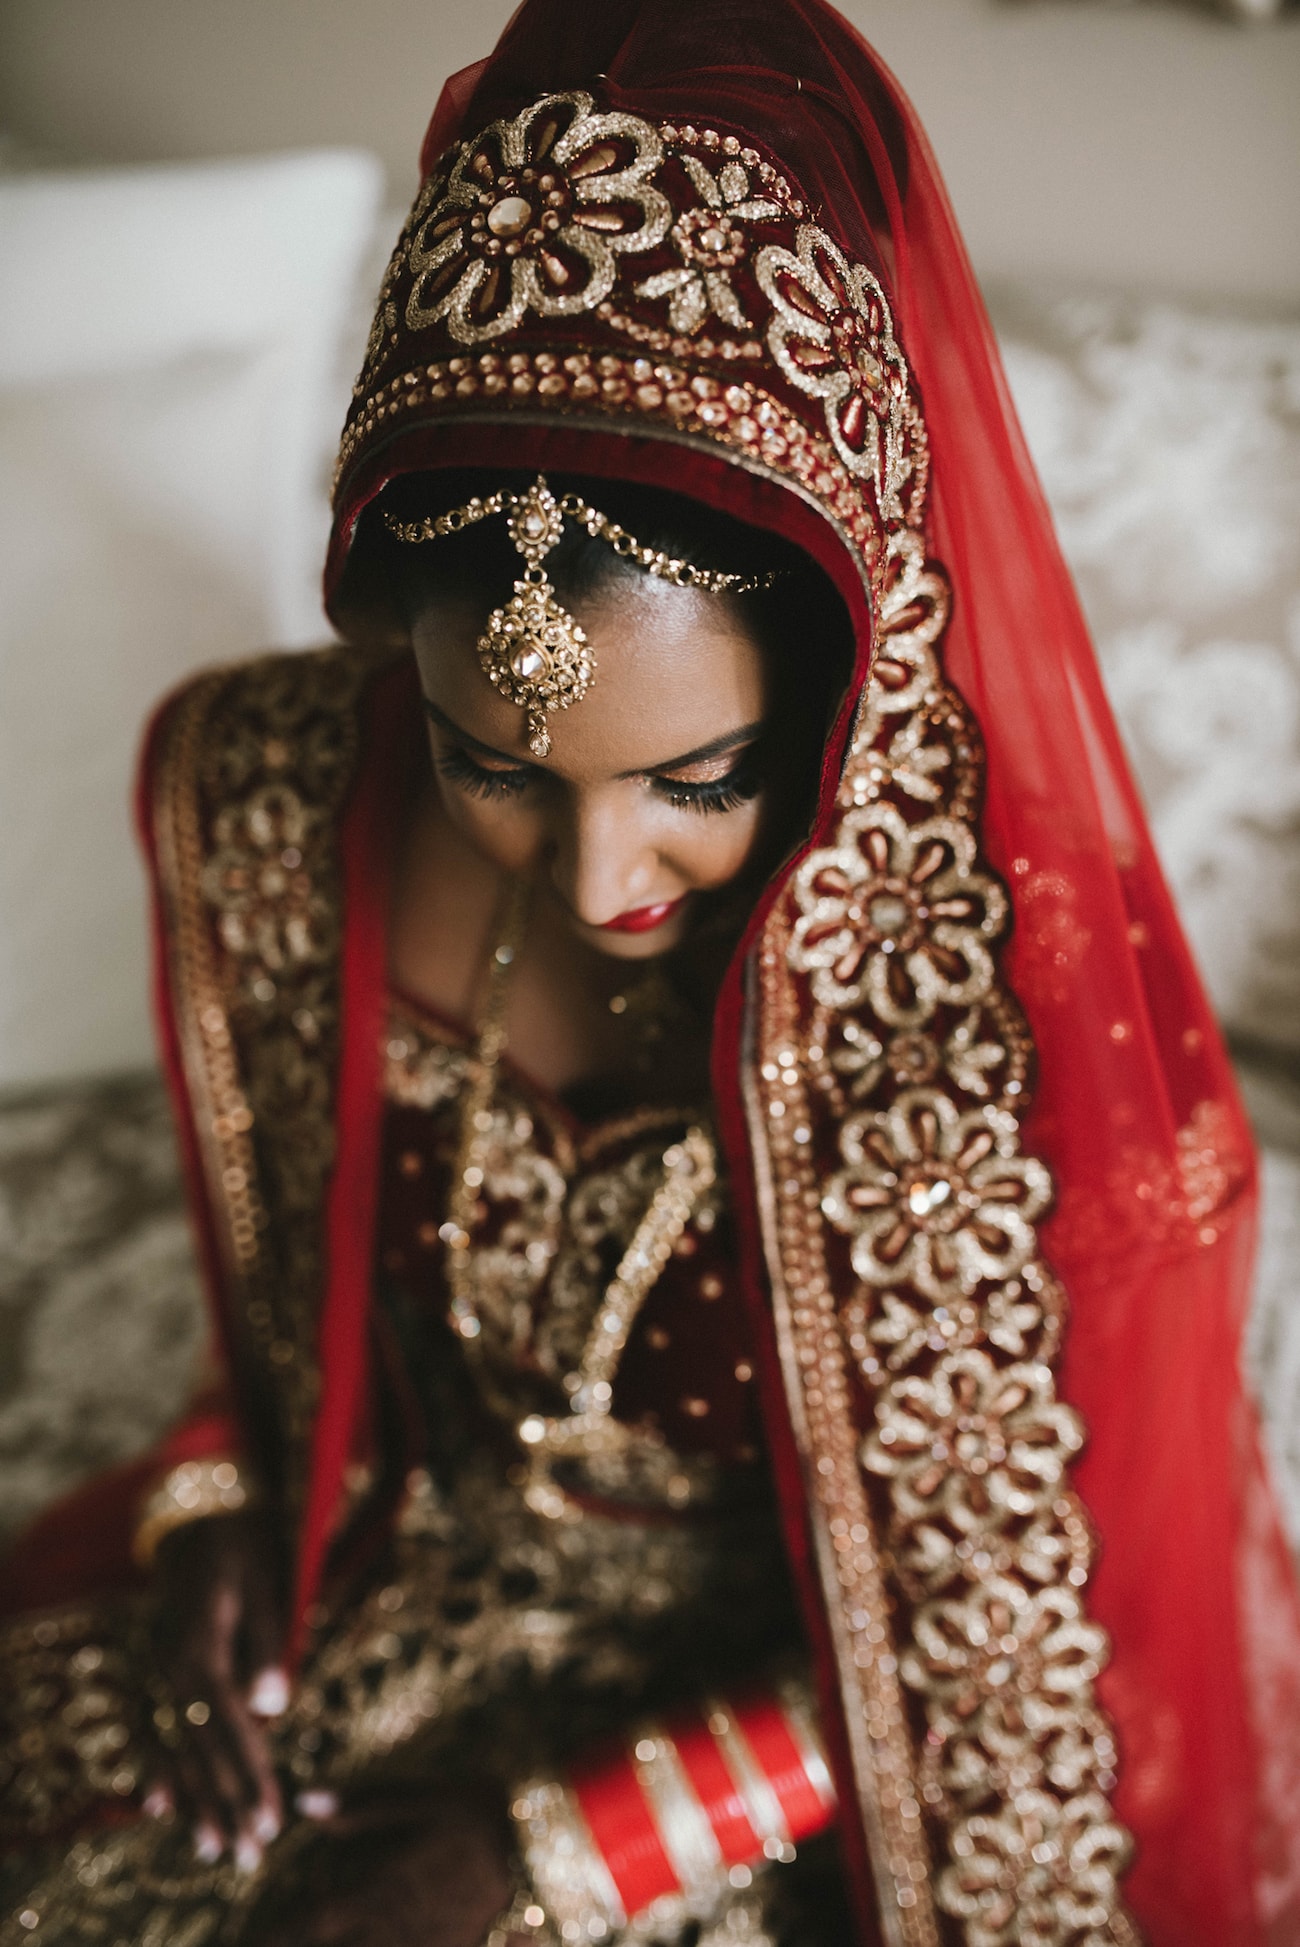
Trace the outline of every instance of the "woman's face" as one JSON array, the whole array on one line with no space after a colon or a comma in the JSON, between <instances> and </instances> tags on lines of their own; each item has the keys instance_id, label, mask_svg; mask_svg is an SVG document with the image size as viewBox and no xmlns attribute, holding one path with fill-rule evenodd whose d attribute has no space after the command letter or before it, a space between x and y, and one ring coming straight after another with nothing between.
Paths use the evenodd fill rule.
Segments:
<instances>
[{"instance_id":1,"label":"woman's face","mask_svg":"<svg viewBox=\"0 0 1300 1947\"><path fill-rule=\"evenodd\" d=\"M474 647L487 619L480 604L434 598L421 609L411 633L427 705L439 793L449 818L487 860L508 874L533 874L553 892L583 941L622 960L647 958L678 946L710 896L733 884L755 857L771 811L769 683L761 647L721 598L647 577L627 577L572 608L595 653L596 677L583 701L547 717L552 746L544 761L529 754L524 711L502 699L483 674Z\"/></svg>"}]
</instances>

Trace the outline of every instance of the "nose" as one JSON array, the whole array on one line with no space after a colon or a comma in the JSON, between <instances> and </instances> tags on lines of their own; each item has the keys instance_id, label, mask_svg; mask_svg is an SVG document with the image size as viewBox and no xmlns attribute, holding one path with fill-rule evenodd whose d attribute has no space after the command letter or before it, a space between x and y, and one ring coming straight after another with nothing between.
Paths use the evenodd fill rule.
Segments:
<instances>
[{"instance_id":1,"label":"nose","mask_svg":"<svg viewBox=\"0 0 1300 1947\"><path fill-rule=\"evenodd\" d=\"M586 925L598 926L657 897L675 896L660 883L665 877L657 850L624 789L605 793L579 794L558 814L547 845L552 882L573 913Z\"/></svg>"}]
</instances>

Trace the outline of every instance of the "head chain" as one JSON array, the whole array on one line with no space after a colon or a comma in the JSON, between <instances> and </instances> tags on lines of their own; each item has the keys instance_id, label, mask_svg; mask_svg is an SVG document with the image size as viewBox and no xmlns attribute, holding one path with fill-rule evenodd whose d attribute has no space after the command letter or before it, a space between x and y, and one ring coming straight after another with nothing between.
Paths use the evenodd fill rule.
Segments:
<instances>
[{"instance_id":1,"label":"head chain","mask_svg":"<svg viewBox=\"0 0 1300 1947\"><path fill-rule=\"evenodd\" d=\"M556 498L541 474L523 494L502 490L485 497L477 496L444 514L406 523L385 511L384 527L402 543L421 543L453 535L482 520L506 514L512 542L527 564L510 601L492 613L475 647L485 675L506 698L527 712L529 749L544 758L551 748L546 713L580 702L595 680L596 660L587 637L574 616L558 600L542 563L562 538L565 521L570 519L660 580L713 593L746 593L771 587L777 578L775 570L751 575L705 569L645 545L574 492Z\"/></svg>"}]
</instances>

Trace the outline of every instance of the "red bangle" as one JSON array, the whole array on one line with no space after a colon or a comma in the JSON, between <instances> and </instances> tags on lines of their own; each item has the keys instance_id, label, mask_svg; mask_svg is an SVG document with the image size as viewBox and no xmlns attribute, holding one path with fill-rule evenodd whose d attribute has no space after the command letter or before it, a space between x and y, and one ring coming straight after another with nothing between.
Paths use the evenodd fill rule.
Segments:
<instances>
[{"instance_id":1,"label":"red bangle","mask_svg":"<svg viewBox=\"0 0 1300 1947\"><path fill-rule=\"evenodd\" d=\"M567 1784L536 1782L524 1788L514 1805L534 1886L564 1939L589 1939L593 1915L612 1930L649 1914L659 1920L702 1916L729 1884L742 1887L762 1860L791 1860L796 1844L830 1825L836 1797L810 1708L803 1693L788 1685L776 1696L752 1698L736 1705L714 1700L663 1725L645 1724L618 1755L574 1773Z\"/></svg>"}]
</instances>

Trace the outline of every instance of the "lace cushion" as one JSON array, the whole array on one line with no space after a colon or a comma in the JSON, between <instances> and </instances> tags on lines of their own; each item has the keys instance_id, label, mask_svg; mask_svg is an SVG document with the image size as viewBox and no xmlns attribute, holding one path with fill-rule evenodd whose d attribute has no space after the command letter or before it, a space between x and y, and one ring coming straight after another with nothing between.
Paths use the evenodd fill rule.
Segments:
<instances>
[{"instance_id":1,"label":"lace cushion","mask_svg":"<svg viewBox=\"0 0 1300 1947\"><path fill-rule=\"evenodd\" d=\"M1216 1008L1231 1031L1282 1050L1300 1050L1300 320L1251 320L1134 298L1039 294L1018 287L993 293L992 308L1018 409L1092 627L1108 687L1150 812L1156 842Z\"/></svg>"}]
</instances>

